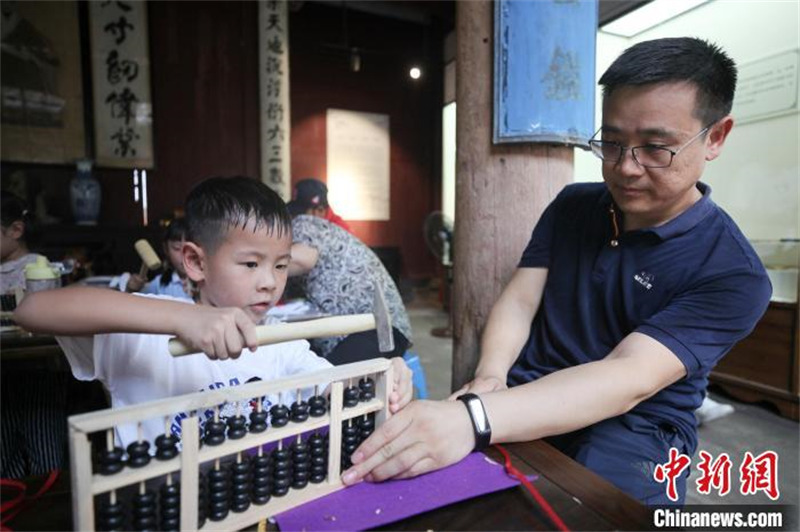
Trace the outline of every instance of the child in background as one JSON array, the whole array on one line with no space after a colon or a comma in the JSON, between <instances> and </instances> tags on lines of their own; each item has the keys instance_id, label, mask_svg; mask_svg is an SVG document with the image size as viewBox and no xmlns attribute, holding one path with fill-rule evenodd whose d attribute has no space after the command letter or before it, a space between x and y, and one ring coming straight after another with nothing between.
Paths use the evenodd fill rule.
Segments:
<instances>
[{"instance_id":1,"label":"child in background","mask_svg":"<svg viewBox=\"0 0 800 532\"><path fill-rule=\"evenodd\" d=\"M178 298L185 298L192 299L191 294L186 289L188 283L183 263L182 250L186 237L187 228L184 219L173 219L166 228L162 243L163 252L167 262L163 272L148 282L145 277L133 273L127 283L127 291L151 294L167 295Z\"/></svg>"},{"instance_id":2,"label":"child in background","mask_svg":"<svg viewBox=\"0 0 800 532\"><path fill-rule=\"evenodd\" d=\"M209 179L197 185L188 196L186 206L187 239L183 247L183 261L187 276L199 290L196 303L162 296L133 294L88 287L73 287L30 294L18 308L14 318L28 330L56 334L77 379L85 380L99 379L111 394L112 408L245 383L252 380L272 380L330 367L328 362L312 353L305 339L257 347L255 325L264 322L267 312L280 299L286 283L292 243L291 222L285 203L276 193L258 180L243 177ZM411 372L399 358L394 364L395 383L390 399L390 410L394 413L411 400ZM168 341L171 334L207 356L193 355L176 358L168 353ZM142 422L143 439L151 442L164 431L163 419ZM125 446L138 439L136 424L116 427L118 441ZM177 411L170 428L173 435L180 435L180 419L187 414ZM295 401L293 393L284 393L283 403ZM276 398L269 396L263 405L275 404Z\"/></svg>"},{"instance_id":3,"label":"child in background","mask_svg":"<svg viewBox=\"0 0 800 532\"><path fill-rule=\"evenodd\" d=\"M1 220L0 229L0 294L14 293L15 289L25 287L25 276L24 269L25 265L35 262L37 255L29 252L27 240L33 228L33 219L23 201L13 194L2 190L1 195L0 216Z\"/></svg>"}]
</instances>

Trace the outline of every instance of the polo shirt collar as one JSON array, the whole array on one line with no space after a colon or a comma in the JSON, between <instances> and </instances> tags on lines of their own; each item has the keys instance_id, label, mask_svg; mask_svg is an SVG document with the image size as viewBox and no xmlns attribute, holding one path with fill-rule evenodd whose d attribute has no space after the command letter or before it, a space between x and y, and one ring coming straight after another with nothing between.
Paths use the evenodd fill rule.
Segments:
<instances>
[{"instance_id":1,"label":"polo shirt collar","mask_svg":"<svg viewBox=\"0 0 800 532\"><path fill-rule=\"evenodd\" d=\"M699 181L696 186L702 194L702 197L695 203L682 213L665 224L656 227L644 228L630 233L642 233L646 232L651 233L657 236L662 240L667 240L681 235L691 230L698 224L713 210L715 205L710 197L711 191L710 186ZM607 189L604 196L608 198L608 201L614 203Z\"/></svg>"}]
</instances>

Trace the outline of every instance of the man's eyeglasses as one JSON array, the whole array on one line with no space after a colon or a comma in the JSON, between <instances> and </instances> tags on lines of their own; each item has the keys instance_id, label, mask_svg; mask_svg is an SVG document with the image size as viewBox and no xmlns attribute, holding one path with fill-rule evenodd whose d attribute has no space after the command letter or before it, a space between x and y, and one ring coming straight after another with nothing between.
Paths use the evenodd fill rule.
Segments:
<instances>
[{"instance_id":1,"label":"man's eyeglasses","mask_svg":"<svg viewBox=\"0 0 800 532\"><path fill-rule=\"evenodd\" d=\"M603 161L615 165L621 161L625 150L630 149L634 160L640 165L647 168L664 168L670 166L674 157L710 129L713 123L711 123L676 150L654 145L646 145L631 147L625 147L614 141L597 140L593 138L601 131L602 127L595 133L589 143L593 153Z\"/></svg>"}]
</instances>

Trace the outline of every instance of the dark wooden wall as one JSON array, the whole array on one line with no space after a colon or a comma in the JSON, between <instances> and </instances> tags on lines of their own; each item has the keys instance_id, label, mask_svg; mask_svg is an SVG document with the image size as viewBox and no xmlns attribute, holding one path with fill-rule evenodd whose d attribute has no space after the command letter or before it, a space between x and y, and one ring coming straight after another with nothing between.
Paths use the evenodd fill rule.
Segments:
<instances>
[{"instance_id":1,"label":"dark wooden wall","mask_svg":"<svg viewBox=\"0 0 800 532\"><path fill-rule=\"evenodd\" d=\"M426 248L422 234L423 218L439 205L441 181L441 44L445 30L439 22L423 25L348 10L348 36L351 44L364 48L361 73L350 73L347 56L324 45L343 43L342 9L306 1L290 18L290 62L293 181L308 177L326 178L325 110L331 108L389 114L391 141L391 220L387 222L352 222L356 234L370 246L400 247L404 276L423 277L435 274L435 261ZM169 216L181 206L186 193L198 180L215 175L259 175L257 3L231 0L214 2L149 2L151 78L153 104L155 168L148 172L150 221ZM69 166L2 164L3 187L14 172L25 175L28 199L41 195L47 204L49 212L66 224L70 223L68 186L74 170ZM141 225L141 209L133 202L131 172L96 167L95 172L104 190L99 223L105 226ZM425 78L413 84L407 74L412 58L426 57ZM91 88L90 78L84 75L84 89ZM87 91L87 109L92 107Z\"/></svg>"}]
</instances>

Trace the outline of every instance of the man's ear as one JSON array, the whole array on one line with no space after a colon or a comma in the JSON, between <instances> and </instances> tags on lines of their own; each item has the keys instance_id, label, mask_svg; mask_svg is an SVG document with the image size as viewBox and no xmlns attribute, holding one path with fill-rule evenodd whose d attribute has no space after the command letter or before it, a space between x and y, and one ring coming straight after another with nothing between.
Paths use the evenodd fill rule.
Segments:
<instances>
[{"instance_id":1,"label":"man's ear","mask_svg":"<svg viewBox=\"0 0 800 532\"><path fill-rule=\"evenodd\" d=\"M205 279L206 257L203 248L192 242L186 241L183 243L182 252L183 264L188 278L197 283Z\"/></svg>"},{"instance_id":2,"label":"man's ear","mask_svg":"<svg viewBox=\"0 0 800 532\"><path fill-rule=\"evenodd\" d=\"M711 161L717 158L721 152L728 135L734 124L734 120L731 115L727 115L712 126L707 135L706 150L706 160Z\"/></svg>"}]
</instances>

